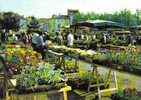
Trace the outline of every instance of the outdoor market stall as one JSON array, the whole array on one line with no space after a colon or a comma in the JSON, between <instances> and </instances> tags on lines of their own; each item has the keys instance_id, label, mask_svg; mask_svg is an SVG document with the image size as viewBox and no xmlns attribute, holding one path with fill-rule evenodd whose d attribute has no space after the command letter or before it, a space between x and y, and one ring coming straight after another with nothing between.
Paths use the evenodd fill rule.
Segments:
<instances>
[{"instance_id":1,"label":"outdoor market stall","mask_svg":"<svg viewBox=\"0 0 141 100\"><path fill-rule=\"evenodd\" d=\"M105 43L103 39L105 35L107 39L109 37L114 35L112 33L115 31L120 31L122 32L125 28L126 30L126 26L123 24L122 24L115 22L103 20L88 20L90 21L85 21L79 22L70 26L71 28L75 30L75 34L73 35L78 35L80 34L82 38L82 34L83 35L85 35L83 36L87 38L76 40L74 41L74 45L75 43L76 47L80 47L77 45L83 45L81 46L86 48L85 49L93 48L97 48L97 45L100 43ZM102 31L101 32L101 33L98 32ZM98 33L100 34L97 34Z\"/></svg>"}]
</instances>

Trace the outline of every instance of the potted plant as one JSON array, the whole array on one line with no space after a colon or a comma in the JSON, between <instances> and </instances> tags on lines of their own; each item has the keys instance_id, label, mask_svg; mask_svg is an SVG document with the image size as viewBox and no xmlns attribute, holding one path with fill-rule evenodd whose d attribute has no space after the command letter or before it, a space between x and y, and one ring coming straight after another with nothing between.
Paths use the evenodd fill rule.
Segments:
<instances>
[{"instance_id":1,"label":"potted plant","mask_svg":"<svg viewBox=\"0 0 141 100\"><path fill-rule=\"evenodd\" d=\"M65 59L64 70L65 73L74 73L78 72L78 65L75 65L75 61L71 58L67 58L69 59Z\"/></svg>"},{"instance_id":2,"label":"potted plant","mask_svg":"<svg viewBox=\"0 0 141 100\"><path fill-rule=\"evenodd\" d=\"M17 84L17 88L20 92L21 89L25 91L27 90L28 92L28 88L30 88L34 90L36 90L40 89L41 84L42 85L44 85L47 86L43 88L49 89L53 88L51 89L57 88L59 83L62 81L61 72L60 70L54 70L54 66L53 68L50 64L46 63L39 63L35 66L26 66L22 68L21 74L17 77L17 81L18 85Z\"/></svg>"},{"instance_id":3,"label":"potted plant","mask_svg":"<svg viewBox=\"0 0 141 100\"><path fill-rule=\"evenodd\" d=\"M115 94L111 96L111 99L114 100L140 100L141 96L141 92L136 90L135 88L130 89L132 88L126 88L123 90L119 90L118 93Z\"/></svg>"},{"instance_id":4,"label":"potted plant","mask_svg":"<svg viewBox=\"0 0 141 100\"><path fill-rule=\"evenodd\" d=\"M26 65L30 65L31 66L35 65L39 62L41 61L41 55L38 53L34 51L30 50L27 49L27 50L20 48L7 48L9 49L5 49L4 54L5 54L5 58L7 66L16 74L19 74L22 67Z\"/></svg>"}]
</instances>

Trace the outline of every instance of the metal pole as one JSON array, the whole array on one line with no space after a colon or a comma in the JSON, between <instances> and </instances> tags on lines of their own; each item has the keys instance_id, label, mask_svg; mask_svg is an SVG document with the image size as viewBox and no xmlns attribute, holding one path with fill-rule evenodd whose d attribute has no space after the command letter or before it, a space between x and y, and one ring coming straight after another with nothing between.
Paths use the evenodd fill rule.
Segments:
<instances>
[{"instance_id":1,"label":"metal pole","mask_svg":"<svg viewBox=\"0 0 141 100\"><path fill-rule=\"evenodd\" d=\"M116 72L114 72L115 84L115 88L118 89L118 85L117 81Z\"/></svg>"},{"instance_id":2,"label":"metal pole","mask_svg":"<svg viewBox=\"0 0 141 100\"><path fill-rule=\"evenodd\" d=\"M107 80L105 82L105 86L104 84L105 88L107 88L109 80L110 80L110 77L112 70L110 69L107 75Z\"/></svg>"},{"instance_id":3,"label":"metal pole","mask_svg":"<svg viewBox=\"0 0 141 100\"><path fill-rule=\"evenodd\" d=\"M4 88L6 99L7 100L9 100L9 96L8 87L8 83L7 78L8 77L4 76Z\"/></svg>"},{"instance_id":4,"label":"metal pole","mask_svg":"<svg viewBox=\"0 0 141 100\"><path fill-rule=\"evenodd\" d=\"M36 95L33 96L34 100L36 100Z\"/></svg>"},{"instance_id":5,"label":"metal pole","mask_svg":"<svg viewBox=\"0 0 141 100\"><path fill-rule=\"evenodd\" d=\"M65 91L63 92L64 96L64 100L68 100L67 97L67 91Z\"/></svg>"},{"instance_id":6,"label":"metal pole","mask_svg":"<svg viewBox=\"0 0 141 100\"><path fill-rule=\"evenodd\" d=\"M98 85L97 90L98 88L98 94L99 100L101 100L101 96L100 87Z\"/></svg>"},{"instance_id":7,"label":"metal pole","mask_svg":"<svg viewBox=\"0 0 141 100\"><path fill-rule=\"evenodd\" d=\"M7 89L6 94L6 100L9 100L9 93Z\"/></svg>"}]
</instances>

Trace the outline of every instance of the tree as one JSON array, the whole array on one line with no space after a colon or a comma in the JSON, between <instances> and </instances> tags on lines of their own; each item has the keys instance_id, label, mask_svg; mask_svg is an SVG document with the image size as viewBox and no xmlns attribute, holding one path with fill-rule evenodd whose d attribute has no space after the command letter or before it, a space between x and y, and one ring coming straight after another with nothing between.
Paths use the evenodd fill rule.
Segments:
<instances>
[{"instance_id":1,"label":"tree","mask_svg":"<svg viewBox=\"0 0 141 100\"><path fill-rule=\"evenodd\" d=\"M141 10L138 9L136 12L136 14L132 14L130 10L126 9L121 10L120 12L116 11L112 14L108 13L105 12L105 13L98 14L93 12L89 12L85 14L84 13L80 13L80 12L75 14L74 16L73 23L76 23L81 21L94 20L99 19L103 20L107 20L117 22L124 24L129 27L132 26L141 24Z\"/></svg>"},{"instance_id":2,"label":"tree","mask_svg":"<svg viewBox=\"0 0 141 100\"><path fill-rule=\"evenodd\" d=\"M141 24L141 9L137 9L135 14L138 26L139 25Z\"/></svg>"},{"instance_id":3,"label":"tree","mask_svg":"<svg viewBox=\"0 0 141 100\"><path fill-rule=\"evenodd\" d=\"M132 14L130 10L126 9L125 9L121 11L120 12L120 17L121 23L126 24L124 25L128 26L129 29L131 22L130 24L131 16Z\"/></svg>"},{"instance_id":4,"label":"tree","mask_svg":"<svg viewBox=\"0 0 141 100\"><path fill-rule=\"evenodd\" d=\"M136 15L132 14L130 17L130 26L136 26L138 24L137 20L138 22Z\"/></svg>"},{"instance_id":5,"label":"tree","mask_svg":"<svg viewBox=\"0 0 141 100\"><path fill-rule=\"evenodd\" d=\"M2 28L6 30L6 32L9 32L9 30L19 31L17 30L21 27L19 25L20 15L16 13L10 12L4 12L2 18L2 23L1 21L2 25Z\"/></svg>"},{"instance_id":6,"label":"tree","mask_svg":"<svg viewBox=\"0 0 141 100\"><path fill-rule=\"evenodd\" d=\"M28 16L28 20L29 22L27 26L28 27L27 32L28 33L34 32L35 31L39 31L39 26L40 28L39 24L39 20L33 16L29 17Z\"/></svg>"},{"instance_id":7,"label":"tree","mask_svg":"<svg viewBox=\"0 0 141 100\"><path fill-rule=\"evenodd\" d=\"M8 33L9 33L9 30L18 31L18 29L21 27L19 25L20 15L16 13L12 12L3 12L3 14L1 14L0 22L1 26L2 29L6 29L4 30L6 31L1 33L1 38L3 42L4 40L4 43L7 37L5 33L5 32Z\"/></svg>"},{"instance_id":8,"label":"tree","mask_svg":"<svg viewBox=\"0 0 141 100\"><path fill-rule=\"evenodd\" d=\"M115 11L112 16L112 21L119 22L120 22L120 16L119 12Z\"/></svg>"},{"instance_id":9,"label":"tree","mask_svg":"<svg viewBox=\"0 0 141 100\"><path fill-rule=\"evenodd\" d=\"M87 18L84 13L81 13L79 12L75 14L73 18L73 23L76 23L82 21L86 21L87 19Z\"/></svg>"}]
</instances>

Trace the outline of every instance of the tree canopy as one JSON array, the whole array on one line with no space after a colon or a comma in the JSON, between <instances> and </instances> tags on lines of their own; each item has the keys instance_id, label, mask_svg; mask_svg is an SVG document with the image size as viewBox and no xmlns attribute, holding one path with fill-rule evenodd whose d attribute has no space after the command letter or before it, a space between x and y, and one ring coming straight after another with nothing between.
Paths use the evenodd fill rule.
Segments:
<instances>
[{"instance_id":1,"label":"tree canopy","mask_svg":"<svg viewBox=\"0 0 141 100\"><path fill-rule=\"evenodd\" d=\"M86 13L87 14L81 13L79 12L74 15L73 23L77 23L81 21L94 20L98 19L103 20L108 20L121 23L124 24L129 27L132 26L140 25L141 23L141 17L140 19L139 15L137 11L134 15L130 10L126 9L122 9L124 10L118 11L120 12L116 11L112 14L108 13L105 12L105 13L98 14L94 12L90 12Z\"/></svg>"},{"instance_id":2,"label":"tree canopy","mask_svg":"<svg viewBox=\"0 0 141 100\"><path fill-rule=\"evenodd\" d=\"M12 30L17 31L19 29L19 25L20 15L16 13L12 12L4 12L0 14L0 22L1 28L6 30L7 31Z\"/></svg>"}]
</instances>

